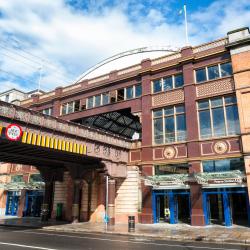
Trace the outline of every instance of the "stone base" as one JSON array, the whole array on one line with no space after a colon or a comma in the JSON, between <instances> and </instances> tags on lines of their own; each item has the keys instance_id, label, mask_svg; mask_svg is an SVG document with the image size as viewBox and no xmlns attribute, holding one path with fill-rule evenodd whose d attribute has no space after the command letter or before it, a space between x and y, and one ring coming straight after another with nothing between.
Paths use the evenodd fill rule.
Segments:
<instances>
[{"instance_id":1,"label":"stone base","mask_svg":"<svg viewBox=\"0 0 250 250\"><path fill-rule=\"evenodd\" d=\"M204 215L192 215L191 218L191 225L194 226L205 226L206 224L205 225L205 220Z\"/></svg>"},{"instance_id":2,"label":"stone base","mask_svg":"<svg viewBox=\"0 0 250 250\"><path fill-rule=\"evenodd\" d=\"M127 214L116 214L115 217L116 223L128 223L128 216L135 216L135 223L138 223L139 221L138 214L136 213L131 213Z\"/></svg>"},{"instance_id":3,"label":"stone base","mask_svg":"<svg viewBox=\"0 0 250 250\"><path fill-rule=\"evenodd\" d=\"M138 216L139 218L139 222L143 224L153 224L153 217L152 213L142 213Z\"/></svg>"}]
</instances>

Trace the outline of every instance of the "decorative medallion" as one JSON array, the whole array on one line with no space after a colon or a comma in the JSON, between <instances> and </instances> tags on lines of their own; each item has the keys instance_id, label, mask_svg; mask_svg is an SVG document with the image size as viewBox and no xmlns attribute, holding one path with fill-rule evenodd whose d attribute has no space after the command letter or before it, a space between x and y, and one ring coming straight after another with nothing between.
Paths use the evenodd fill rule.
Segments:
<instances>
[{"instance_id":1,"label":"decorative medallion","mask_svg":"<svg viewBox=\"0 0 250 250\"><path fill-rule=\"evenodd\" d=\"M215 143L214 146L214 151L218 154L222 154L226 152L228 148L228 145L225 143L227 142L219 141Z\"/></svg>"},{"instance_id":2,"label":"decorative medallion","mask_svg":"<svg viewBox=\"0 0 250 250\"><path fill-rule=\"evenodd\" d=\"M174 151L176 150L172 147L166 147L164 151L164 154L165 158L170 159L174 157L176 152Z\"/></svg>"}]
</instances>

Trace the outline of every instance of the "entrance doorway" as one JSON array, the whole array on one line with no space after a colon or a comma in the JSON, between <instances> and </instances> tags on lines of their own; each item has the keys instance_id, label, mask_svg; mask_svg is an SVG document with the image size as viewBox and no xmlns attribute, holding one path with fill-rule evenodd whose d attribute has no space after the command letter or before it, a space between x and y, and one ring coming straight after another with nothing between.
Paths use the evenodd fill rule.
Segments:
<instances>
[{"instance_id":1,"label":"entrance doorway","mask_svg":"<svg viewBox=\"0 0 250 250\"><path fill-rule=\"evenodd\" d=\"M20 196L20 192L16 191L8 191L7 194L6 211L6 215L16 216L18 211L18 207Z\"/></svg>"},{"instance_id":2,"label":"entrance doorway","mask_svg":"<svg viewBox=\"0 0 250 250\"><path fill-rule=\"evenodd\" d=\"M25 207L24 216L35 217L40 217L42 204L43 200L43 192L41 191L27 191L26 198L26 202Z\"/></svg>"},{"instance_id":3,"label":"entrance doorway","mask_svg":"<svg viewBox=\"0 0 250 250\"><path fill-rule=\"evenodd\" d=\"M218 224L228 226L232 226L232 224L245 225L250 225L250 212L249 201L246 188L221 188L219 189L207 189L203 194L203 207L205 218L206 225L213 224Z\"/></svg>"},{"instance_id":4,"label":"entrance doorway","mask_svg":"<svg viewBox=\"0 0 250 250\"><path fill-rule=\"evenodd\" d=\"M186 190L154 190L153 193L153 209L154 223L168 223L172 224L183 223L190 223L191 214L190 203L190 192ZM169 215L168 213L169 210Z\"/></svg>"}]
</instances>

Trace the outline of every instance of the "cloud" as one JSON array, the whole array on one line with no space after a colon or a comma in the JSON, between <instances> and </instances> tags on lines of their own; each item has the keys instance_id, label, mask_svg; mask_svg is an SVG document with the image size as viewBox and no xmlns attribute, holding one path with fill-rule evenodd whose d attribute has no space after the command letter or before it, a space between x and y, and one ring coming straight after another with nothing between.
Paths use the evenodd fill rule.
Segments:
<instances>
[{"instance_id":1,"label":"cloud","mask_svg":"<svg viewBox=\"0 0 250 250\"><path fill-rule=\"evenodd\" d=\"M24 5L22 0L16 0L8 1L0 0L0 35L3 39L0 43L0 69L4 70L27 80L25 84L17 78L10 76L14 83L21 88L25 87L30 89L37 88L39 73L38 68L42 66L42 87L46 90L54 88L59 85L65 85L77 78L81 72L105 58L120 52L140 47L156 45L172 45L180 47L184 45L184 31L183 18L170 8L174 1L170 1L166 4L164 0L150 0L146 2L142 0L130 0L126 1L110 0L91 0L87 1L77 0L70 0L66 1L60 0L26 0ZM230 29L248 25L250 14L248 1L243 0L233 1L229 4L226 0L215 1L209 6L190 13L189 18L190 39L193 44L199 44L225 35ZM137 63L138 59L125 60L123 65ZM0 81L0 93L7 86ZM137 58L141 60L141 55Z\"/></svg>"}]
</instances>

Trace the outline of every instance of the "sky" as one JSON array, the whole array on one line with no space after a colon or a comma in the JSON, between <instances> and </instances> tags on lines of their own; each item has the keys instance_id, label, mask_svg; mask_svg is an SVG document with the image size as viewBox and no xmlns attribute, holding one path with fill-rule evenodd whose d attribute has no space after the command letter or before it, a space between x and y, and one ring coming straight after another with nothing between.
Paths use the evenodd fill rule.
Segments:
<instances>
[{"instance_id":1,"label":"sky","mask_svg":"<svg viewBox=\"0 0 250 250\"><path fill-rule=\"evenodd\" d=\"M24 0L0 0L0 92L13 88L29 91L38 88L40 82L41 87L45 92L60 86L64 86L74 83L79 76L104 59L121 52L147 46L169 46L173 48L180 48L185 46L185 39L184 16L180 11L185 3L187 7L187 14L190 45L194 46L226 36L227 32L234 29L250 25L250 0L244 0L146 0ZM86 77L91 78L96 74L107 73L111 70L119 69L128 65L139 63L143 58L159 56L159 52L131 57L115 62Z\"/></svg>"}]
</instances>

